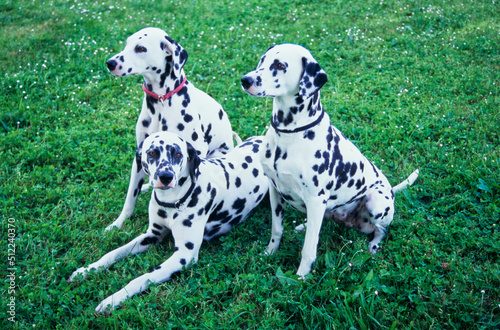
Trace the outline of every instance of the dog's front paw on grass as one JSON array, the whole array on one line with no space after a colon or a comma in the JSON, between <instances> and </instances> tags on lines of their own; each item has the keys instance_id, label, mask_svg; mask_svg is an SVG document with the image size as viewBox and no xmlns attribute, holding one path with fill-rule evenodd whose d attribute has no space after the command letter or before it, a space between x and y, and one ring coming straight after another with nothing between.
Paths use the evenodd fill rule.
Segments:
<instances>
[{"instance_id":1,"label":"dog's front paw on grass","mask_svg":"<svg viewBox=\"0 0 500 330\"><path fill-rule=\"evenodd\" d=\"M67 279L67 283L75 283L73 282L84 280L90 271L95 271L95 269L94 268L80 267L72 273L72 275Z\"/></svg>"}]
</instances>

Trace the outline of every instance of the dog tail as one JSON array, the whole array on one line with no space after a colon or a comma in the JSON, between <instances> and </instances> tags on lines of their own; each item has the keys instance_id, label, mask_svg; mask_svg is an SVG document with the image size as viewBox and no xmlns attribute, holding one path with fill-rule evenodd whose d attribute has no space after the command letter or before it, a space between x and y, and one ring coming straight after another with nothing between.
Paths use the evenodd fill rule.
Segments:
<instances>
[{"instance_id":1,"label":"dog tail","mask_svg":"<svg viewBox=\"0 0 500 330\"><path fill-rule=\"evenodd\" d=\"M410 186L414 183L417 178L419 174L419 170L418 169L416 170L410 174L408 178L396 186L392 188L392 190L394 194L401 190L403 190Z\"/></svg>"},{"instance_id":2,"label":"dog tail","mask_svg":"<svg viewBox=\"0 0 500 330\"><path fill-rule=\"evenodd\" d=\"M233 135L234 140L235 140L237 145L241 144L242 142L241 138L239 137L237 133L233 131L232 135Z\"/></svg>"}]
</instances>

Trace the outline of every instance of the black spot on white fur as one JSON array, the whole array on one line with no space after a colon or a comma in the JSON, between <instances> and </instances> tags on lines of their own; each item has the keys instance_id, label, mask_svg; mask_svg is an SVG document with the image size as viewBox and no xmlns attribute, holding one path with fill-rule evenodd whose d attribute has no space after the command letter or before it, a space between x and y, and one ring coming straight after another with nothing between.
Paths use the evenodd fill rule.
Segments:
<instances>
[{"instance_id":1,"label":"black spot on white fur","mask_svg":"<svg viewBox=\"0 0 500 330\"><path fill-rule=\"evenodd\" d=\"M268 176L281 197L272 202L278 206L274 209L273 228L281 229L284 210L281 204L286 201L299 210L308 211L308 228L319 219L309 219L310 209L320 208L319 218L326 214L353 227L357 227L365 233L376 232L369 246L372 253L378 250L380 241L385 233L384 229L392 219L394 193L391 189L386 179L373 164L366 159L347 139L337 128L323 124L330 118L324 111L320 101L320 89L328 80L325 73L317 62L305 48L296 45L286 44L272 47L262 57L255 71L249 73L242 78L242 87L250 94L256 96L272 95L275 99L271 122L272 126L267 135L268 139L265 155L262 159ZM309 272L312 264L301 262L298 275L304 275ZM299 81L298 86L290 86L280 83L287 79L291 81ZM306 246L313 246L311 240L302 250L302 254L312 256L314 251L305 250ZM278 248L273 246L277 242L272 238L268 248ZM316 196L321 198L302 200L306 196ZM295 67L283 63L302 63ZM273 235L280 235L282 231L273 230ZM372 166L364 166L367 161ZM316 201L306 206L306 202ZM315 118L320 118L316 124Z\"/></svg>"}]
</instances>

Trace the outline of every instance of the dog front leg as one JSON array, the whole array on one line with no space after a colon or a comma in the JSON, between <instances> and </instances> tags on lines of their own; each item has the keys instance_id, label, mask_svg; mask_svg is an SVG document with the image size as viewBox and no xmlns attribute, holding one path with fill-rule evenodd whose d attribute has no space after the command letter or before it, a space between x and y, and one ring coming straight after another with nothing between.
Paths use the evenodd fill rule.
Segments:
<instances>
[{"instance_id":1,"label":"dog front leg","mask_svg":"<svg viewBox=\"0 0 500 330\"><path fill-rule=\"evenodd\" d=\"M272 215L272 228L271 239L266 252L269 255L274 253L278 250L283 233L283 222L284 210L286 206L285 202L272 183L270 183L269 188L270 203L271 207Z\"/></svg>"},{"instance_id":2,"label":"dog front leg","mask_svg":"<svg viewBox=\"0 0 500 330\"><path fill-rule=\"evenodd\" d=\"M74 282L76 277L80 274L84 279L90 271L100 271L107 268L117 261L125 257L146 251L153 244L161 242L168 231L165 227L161 232L157 229L155 230L150 226L146 232L125 245L105 254L102 258L86 267L82 267L73 272L67 282Z\"/></svg>"},{"instance_id":3,"label":"dog front leg","mask_svg":"<svg viewBox=\"0 0 500 330\"><path fill-rule=\"evenodd\" d=\"M301 260L297 273L303 280L306 275L310 273L313 264L316 258L317 252L317 247L319 240L319 236L326 208L326 204L321 200L318 200L306 203L307 207L307 223L304 243Z\"/></svg>"},{"instance_id":4,"label":"dog front leg","mask_svg":"<svg viewBox=\"0 0 500 330\"><path fill-rule=\"evenodd\" d=\"M203 241L204 223L199 226L193 225L188 231L184 230L176 235L176 229L172 231L175 240L176 250L171 257L151 272L143 275L133 280L122 289L105 299L97 306L96 311L99 313L112 311L128 298L133 296L146 290L151 283L158 284L162 283L171 279L173 275L182 271L183 267L187 267L192 263L196 263L198 259L199 250Z\"/></svg>"},{"instance_id":5,"label":"dog front leg","mask_svg":"<svg viewBox=\"0 0 500 330\"><path fill-rule=\"evenodd\" d=\"M132 214L139 194L142 188L146 174L142 169L142 166L139 170L137 162L134 158L132 166L130 180L127 193L126 199L122 210L119 216L112 224L105 228L105 232L106 231L116 228L120 229L124 221L129 218Z\"/></svg>"}]
</instances>

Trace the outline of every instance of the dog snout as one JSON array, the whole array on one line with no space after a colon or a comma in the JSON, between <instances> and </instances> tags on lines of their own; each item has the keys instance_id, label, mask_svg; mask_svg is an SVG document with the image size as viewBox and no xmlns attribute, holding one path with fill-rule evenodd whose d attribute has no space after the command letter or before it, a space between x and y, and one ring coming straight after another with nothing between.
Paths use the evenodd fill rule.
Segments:
<instances>
[{"instance_id":1,"label":"dog snout","mask_svg":"<svg viewBox=\"0 0 500 330\"><path fill-rule=\"evenodd\" d=\"M174 177L174 176L173 172L169 171L163 171L158 174L158 177L160 181L164 186L168 186L172 181Z\"/></svg>"},{"instance_id":2,"label":"dog snout","mask_svg":"<svg viewBox=\"0 0 500 330\"><path fill-rule=\"evenodd\" d=\"M106 63L109 71L111 71L115 70L116 66L117 66L117 62L116 61L111 59L112 60L108 60Z\"/></svg>"},{"instance_id":3,"label":"dog snout","mask_svg":"<svg viewBox=\"0 0 500 330\"><path fill-rule=\"evenodd\" d=\"M167 185L172 182L173 178L174 178L174 174L170 171L161 171L158 176L160 181L163 183L161 184Z\"/></svg>"},{"instance_id":4,"label":"dog snout","mask_svg":"<svg viewBox=\"0 0 500 330\"><path fill-rule=\"evenodd\" d=\"M247 90L253 85L254 81L254 79L252 77L248 76L244 76L241 80L242 87L246 90Z\"/></svg>"}]
</instances>

